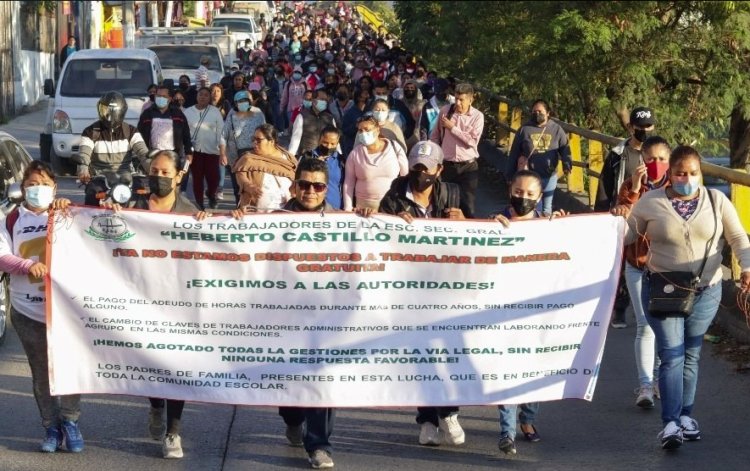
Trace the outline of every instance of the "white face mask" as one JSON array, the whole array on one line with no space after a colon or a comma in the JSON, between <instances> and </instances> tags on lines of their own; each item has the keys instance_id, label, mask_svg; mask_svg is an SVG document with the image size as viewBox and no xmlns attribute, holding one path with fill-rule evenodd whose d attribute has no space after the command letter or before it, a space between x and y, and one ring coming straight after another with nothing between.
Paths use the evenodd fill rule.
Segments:
<instances>
[{"instance_id":1,"label":"white face mask","mask_svg":"<svg viewBox=\"0 0 750 471\"><path fill-rule=\"evenodd\" d=\"M25 188L25 199L27 203L35 208L46 209L50 206L54 199L54 188L46 185L38 185Z\"/></svg>"},{"instance_id":2,"label":"white face mask","mask_svg":"<svg viewBox=\"0 0 750 471\"><path fill-rule=\"evenodd\" d=\"M384 123L387 119L389 112L387 111L373 111L373 117L380 123Z\"/></svg>"},{"instance_id":3,"label":"white face mask","mask_svg":"<svg viewBox=\"0 0 750 471\"><path fill-rule=\"evenodd\" d=\"M375 143L377 139L377 134L373 131L362 131L357 134L357 138L359 142L365 146L369 146Z\"/></svg>"}]
</instances>

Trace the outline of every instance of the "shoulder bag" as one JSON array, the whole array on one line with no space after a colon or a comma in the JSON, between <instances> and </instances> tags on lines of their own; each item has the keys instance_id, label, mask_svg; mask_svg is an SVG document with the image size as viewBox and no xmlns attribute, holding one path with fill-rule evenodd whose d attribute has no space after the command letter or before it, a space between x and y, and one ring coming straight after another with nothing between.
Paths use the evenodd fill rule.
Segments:
<instances>
[{"instance_id":1,"label":"shoulder bag","mask_svg":"<svg viewBox=\"0 0 750 471\"><path fill-rule=\"evenodd\" d=\"M650 272L649 277L649 301L648 308L650 316L659 318L672 317L689 317L693 310L699 282L705 267L710 248L716 236L718 228L713 198L709 189L706 189L714 217L714 231L712 237L707 243L704 257L699 271L697 275L692 272L683 271L663 272Z\"/></svg>"}]
</instances>

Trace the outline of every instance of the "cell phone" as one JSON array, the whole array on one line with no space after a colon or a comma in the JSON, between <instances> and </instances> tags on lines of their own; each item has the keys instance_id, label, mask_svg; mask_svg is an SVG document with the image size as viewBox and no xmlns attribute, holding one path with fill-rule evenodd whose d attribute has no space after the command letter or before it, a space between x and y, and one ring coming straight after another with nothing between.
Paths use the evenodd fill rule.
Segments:
<instances>
[{"instance_id":1,"label":"cell phone","mask_svg":"<svg viewBox=\"0 0 750 471\"><path fill-rule=\"evenodd\" d=\"M190 161L186 159L183 166L182 171L184 172L188 172L190 164Z\"/></svg>"}]
</instances>

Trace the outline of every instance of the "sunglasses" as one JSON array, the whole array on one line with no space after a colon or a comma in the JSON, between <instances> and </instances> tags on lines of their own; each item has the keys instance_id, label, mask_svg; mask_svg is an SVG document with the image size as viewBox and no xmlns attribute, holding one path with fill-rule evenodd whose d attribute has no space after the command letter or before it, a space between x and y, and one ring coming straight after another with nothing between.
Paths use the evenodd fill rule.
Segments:
<instances>
[{"instance_id":1,"label":"sunglasses","mask_svg":"<svg viewBox=\"0 0 750 471\"><path fill-rule=\"evenodd\" d=\"M308 191L312 187L316 193L320 193L326 190L328 184L320 182L312 182L304 180L296 180L296 183L302 191Z\"/></svg>"}]
</instances>

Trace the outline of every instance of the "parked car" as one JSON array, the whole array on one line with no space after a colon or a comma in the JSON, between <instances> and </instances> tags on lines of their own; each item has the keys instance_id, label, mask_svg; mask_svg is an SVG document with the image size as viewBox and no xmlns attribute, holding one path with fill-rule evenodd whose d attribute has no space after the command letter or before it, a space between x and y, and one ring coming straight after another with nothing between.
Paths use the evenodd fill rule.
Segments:
<instances>
[{"instance_id":1,"label":"parked car","mask_svg":"<svg viewBox=\"0 0 750 471\"><path fill-rule=\"evenodd\" d=\"M21 200L20 186L25 169L32 160L31 156L16 139L6 132L0 131L0 224L5 224L5 216L17 206ZM0 345L4 342L9 323L10 305L10 300L8 288L8 278L4 275L0 283Z\"/></svg>"},{"instance_id":2,"label":"parked car","mask_svg":"<svg viewBox=\"0 0 750 471\"><path fill-rule=\"evenodd\" d=\"M129 124L136 125L143 105L147 98L147 89L150 84L162 82L162 70L157 54L149 49L90 49L76 52L65 62L57 85L50 79L45 80L44 93L51 97L44 129L40 136L40 147L41 159L50 162L58 174L73 173L76 169L70 158L78 153L81 133L86 127L98 120L97 101L108 91L118 91L124 95L128 104L128 109L125 119Z\"/></svg>"}]
</instances>

